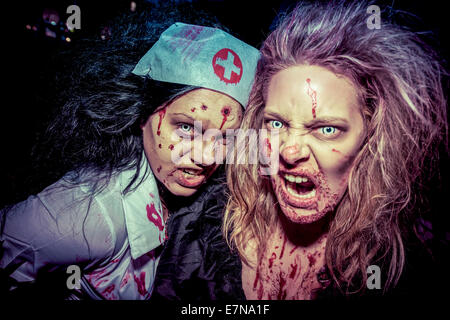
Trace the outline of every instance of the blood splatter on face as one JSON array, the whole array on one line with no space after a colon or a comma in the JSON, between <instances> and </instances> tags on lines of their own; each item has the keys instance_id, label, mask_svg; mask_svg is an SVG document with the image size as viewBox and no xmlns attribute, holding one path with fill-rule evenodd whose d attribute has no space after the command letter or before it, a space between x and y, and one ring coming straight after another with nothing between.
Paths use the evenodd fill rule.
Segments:
<instances>
[{"instance_id":1,"label":"blood splatter on face","mask_svg":"<svg viewBox=\"0 0 450 320\"><path fill-rule=\"evenodd\" d=\"M282 70L272 77L268 87L266 103L263 110L264 114L263 128L273 130L271 123L276 119L285 119L284 123L277 123L280 142L279 174L269 176L281 210L288 219L295 223L308 224L319 220L326 214L334 210L345 192L347 184L342 182L347 178L354 159L364 139L364 123L360 110L357 90L350 80L343 76L338 76L323 67L299 65ZM320 93L321 104L320 112L317 112L317 98ZM306 90L297 90L303 86Z\"/></svg>"},{"instance_id":2,"label":"blood splatter on face","mask_svg":"<svg viewBox=\"0 0 450 320\"><path fill-rule=\"evenodd\" d=\"M142 127L145 154L155 176L173 195L182 196L192 196L200 187L211 176L218 166L213 160L220 158L210 155L201 157L200 163L194 161L194 144L192 139L195 134L194 122L201 122L203 132L211 129L220 130L225 133L227 129L234 129L239 127L240 123L239 119L243 111L239 103L228 95L204 88L190 91L175 99L162 110L151 115ZM204 144L202 152L206 152L212 148L207 144L214 143L207 140ZM180 143L187 144L187 149L184 145L178 149ZM174 157L182 161L173 161ZM222 122L226 116L226 123ZM208 151L212 153L216 151Z\"/></svg>"},{"instance_id":3,"label":"blood splatter on face","mask_svg":"<svg viewBox=\"0 0 450 320\"><path fill-rule=\"evenodd\" d=\"M267 138L265 138L264 141L265 153L268 158L272 157L271 156L272 151L272 147L269 139Z\"/></svg>"},{"instance_id":4,"label":"blood splatter on face","mask_svg":"<svg viewBox=\"0 0 450 320\"><path fill-rule=\"evenodd\" d=\"M311 81L308 77L306 80L308 86L307 90L307 94L310 96L312 103L312 114L313 118L316 118L317 99L317 93L311 86Z\"/></svg>"},{"instance_id":5,"label":"blood splatter on face","mask_svg":"<svg viewBox=\"0 0 450 320\"><path fill-rule=\"evenodd\" d=\"M227 106L226 106L222 108L221 113L223 117L222 123L219 129L220 130L222 130L223 126L227 120L229 115L230 115L232 110L231 107Z\"/></svg>"},{"instance_id":6,"label":"blood splatter on face","mask_svg":"<svg viewBox=\"0 0 450 320\"><path fill-rule=\"evenodd\" d=\"M166 112L166 108L162 109L162 110L158 112L159 118L158 128L157 131L157 135L160 136L161 132L160 130L163 118L164 118Z\"/></svg>"}]
</instances>

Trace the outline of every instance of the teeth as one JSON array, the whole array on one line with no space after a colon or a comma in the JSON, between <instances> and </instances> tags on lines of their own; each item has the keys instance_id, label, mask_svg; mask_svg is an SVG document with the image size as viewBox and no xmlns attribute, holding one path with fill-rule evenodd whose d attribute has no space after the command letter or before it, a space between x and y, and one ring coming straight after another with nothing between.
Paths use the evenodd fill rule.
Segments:
<instances>
[{"instance_id":1,"label":"teeth","mask_svg":"<svg viewBox=\"0 0 450 320\"><path fill-rule=\"evenodd\" d=\"M306 177L296 176L288 174L285 174L284 177L287 181L295 183L300 183L307 182L309 179Z\"/></svg>"},{"instance_id":2,"label":"teeth","mask_svg":"<svg viewBox=\"0 0 450 320\"><path fill-rule=\"evenodd\" d=\"M299 198L305 199L314 197L316 194L316 189L314 189L308 193L306 194L298 194L288 183L286 186L287 191L292 195Z\"/></svg>"},{"instance_id":3,"label":"teeth","mask_svg":"<svg viewBox=\"0 0 450 320\"><path fill-rule=\"evenodd\" d=\"M185 177L189 177L196 176L201 174L201 172L197 170L185 169L182 170L182 171Z\"/></svg>"}]
</instances>

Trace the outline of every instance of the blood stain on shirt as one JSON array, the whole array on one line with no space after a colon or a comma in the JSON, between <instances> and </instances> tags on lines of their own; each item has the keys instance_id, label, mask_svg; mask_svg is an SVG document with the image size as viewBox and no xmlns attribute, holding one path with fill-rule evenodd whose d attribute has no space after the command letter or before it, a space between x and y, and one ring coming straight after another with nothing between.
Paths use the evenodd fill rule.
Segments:
<instances>
[{"instance_id":1,"label":"blood stain on shirt","mask_svg":"<svg viewBox=\"0 0 450 320\"><path fill-rule=\"evenodd\" d=\"M201 108L204 112L205 111L209 108L205 105L202 105Z\"/></svg>"},{"instance_id":2,"label":"blood stain on shirt","mask_svg":"<svg viewBox=\"0 0 450 320\"><path fill-rule=\"evenodd\" d=\"M146 272L142 271L139 278L135 275L133 275L136 283L137 284L138 292L143 296L147 294L147 291L145 287L145 273Z\"/></svg>"},{"instance_id":3,"label":"blood stain on shirt","mask_svg":"<svg viewBox=\"0 0 450 320\"><path fill-rule=\"evenodd\" d=\"M168 149L173 150L174 149L174 145L172 144L171 143L168 147Z\"/></svg>"},{"instance_id":4,"label":"blood stain on shirt","mask_svg":"<svg viewBox=\"0 0 450 320\"><path fill-rule=\"evenodd\" d=\"M162 220L155 208L154 203L153 203L150 205L147 204L146 208L147 212L147 216L149 220L149 221L153 222L155 226L157 226L160 231L161 231L165 228L164 227L162 224Z\"/></svg>"}]
</instances>

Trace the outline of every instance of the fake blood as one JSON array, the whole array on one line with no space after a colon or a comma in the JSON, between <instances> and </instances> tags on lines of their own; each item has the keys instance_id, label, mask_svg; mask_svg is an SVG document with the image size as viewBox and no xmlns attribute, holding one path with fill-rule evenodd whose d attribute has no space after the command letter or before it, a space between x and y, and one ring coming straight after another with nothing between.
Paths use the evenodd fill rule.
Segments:
<instances>
[{"instance_id":1,"label":"fake blood","mask_svg":"<svg viewBox=\"0 0 450 320\"><path fill-rule=\"evenodd\" d=\"M101 293L104 294L109 293L109 294L114 290L115 286L114 284L113 284L109 286Z\"/></svg>"},{"instance_id":2,"label":"fake blood","mask_svg":"<svg viewBox=\"0 0 450 320\"><path fill-rule=\"evenodd\" d=\"M174 145L172 144L170 144L168 148L171 150L175 149L174 148Z\"/></svg>"},{"instance_id":3,"label":"fake blood","mask_svg":"<svg viewBox=\"0 0 450 320\"><path fill-rule=\"evenodd\" d=\"M255 281L254 279L253 289L256 290L259 279L259 268L257 268L256 272Z\"/></svg>"},{"instance_id":4,"label":"fake blood","mask_svg":"<svg viewBox=\"0 0 450 320\"><path fill-rule=\"evenodd\" d=\"M203 111L206 111L208 107L206 105L202 105L201 108Z\"/></svg>"},{"instance_id":5,"label":"fake blood","mask_svg":"<svg viewBox=\"0 0 450 320\"><path fill-rule=\"evenodd\" d=\"M147 212L147 216L149 220L149 221L153 222L155 226L157 226L160 231L162 231L164 228L162 224L162 220L160 216L157 212L153 203L149 206L148 203L146 207Z\"/></svg>"},{"instance_id":6,"label":"fake blood","mask_svg":"<svg viewBox=\"0 0 450 320\"><path fill-rule=\"evenodd\" d=\"M196 108L195 107L191 109L191 112L195 112Z\"/></svg>"},{"instance_id":7,"label":"fake blood","mask_svg":"<svg viewBox=\"0 0 450 320\"><path fill-rule=\"evenodd\" d=\"M276 254L277 253L273 252L271 258L269 258L269 268L272 268L273 262L276 258Z\"/></svg>"},{"instance_id":8,"label":"fake blood","mask_svg":"<svg viewBox=\"0 0 450 320\"><path fill-rule=\"evenodd\" d=\"M283 242L282 248L279 259L281 259L284 253L286 241L287 239L287 238L285 235Z\"/></svg>"},{"instance_id":9,"label":"fake blood","mask_svg":"<svg viewBox=\"0 0 450 320\"><path fill-rule=\"evenodd\" d=\"M142 271L139 278L135 275L134 274L134 279L137 285L138 291L140 294L144 296L147 292L145 286L145 273L146 272Z\"/></svg>"},{"instance_id":10,"label":"fake blood","mask_svg":"<svg viewBox=\"0 0 450 320\"><path fill-rule=\"evenodd\" d=\"M271 156L272 148L271 149L271 144L268 138L266 138L265 140L264 138L264 142L266 153L266 154L269 158Z\"/></svg>"},{"instance_id":11,"label":"fake blood","mask_svg":"<svg viewBox=\"0 0 450 320\"><path fill-rule=\"evenodd\" d=\"M219 130L221 130L231 112L231 108L227 106L223 107L225 108L222 108L221 112L223 116L223 120Z\"/></svg>"},{"instance_id":12,"label":"fake blood","mask_svg":"<svg viewBox=\"0 0 450 320\"><path fill-rule=\"evenodd\" d=\"M285 289L284 291L283 288L284 287L286 283L286 279L282 276L280 276L280 287L277 298L279 300L283 300L285 299L287 294Z\"/></svg>"},{"instance_id":13,"label":"fake blood","mask_svg":"<svg viewBox=\"0 0 450 320\"><path fill-rule=\"evenodd\" d=\"M309 254L308 253L307 257L309 261L309 266L313 266L315 264L316 260L316 259L313 255Z\"/></svg>"},{"instance_id":14,"label":"fake blood","mask_svg":"<svg viewBox=\"0 0 450 320\"><path fill-rule=\"evenodd\" d=\"M316 91L311 88L311 80L308 78L306 81L308 85L307 93L310 97L312 101L312 112L313 118L316 118L317 99L317 95Z\"/></svg>"},{"instance_id":15,"label":"fake blood","mask_svg":"<svg viewBox=\"0 0 450 320\"><path fill-rule=\"evenodd\" d=\"M295 276L297 269L297 264L292 264L290 265L292 269L289 275L289 278L293 279Z\"/></svg>"},{"instance_id":16,"label":"fake blood","mask_svg":"<svg viewBox=\"0 0 450 320\"><path fill-rule=\"evenodd\" d=\"M162 122L163 119L165 115L166 111L166 109L164 109L158 112L160 120L159 118L159 120L157 134L159 136L161 132L160 129Z\"/></svg>"}]
</instances>

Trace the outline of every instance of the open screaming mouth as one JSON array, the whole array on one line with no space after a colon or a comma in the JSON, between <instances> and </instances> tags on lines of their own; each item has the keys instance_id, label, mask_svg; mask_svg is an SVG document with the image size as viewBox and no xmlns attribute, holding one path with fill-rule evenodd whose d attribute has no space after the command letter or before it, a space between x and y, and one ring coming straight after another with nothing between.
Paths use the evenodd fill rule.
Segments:
<instances>
[{"instance_id":1,"label":"open screaming mouth","mask_svg":"<svg viewBox=\"0 0 450 320\"><path fill-rule=\"evenodd\" d=\"M284 177L287 191L293 196L305 199L314 197L316 194L315 184L307 177L303 176L296 176L288 174L284 174Z\"/></svg>"},{"instance_id":2,"label":"open screaming mouth","mask_svg":"<svg viewBox=\"0 0 450 320\"><path fill-rule=\"evenodd\" d=\"M304 174L299 175L295 175L290 173L280 173L281 183L281 195L285 202L289 205L297 208L312 209L317 205L318 198L318 194L317 190L318 188L311 178Z\"/></svg>"}]
</instances>

